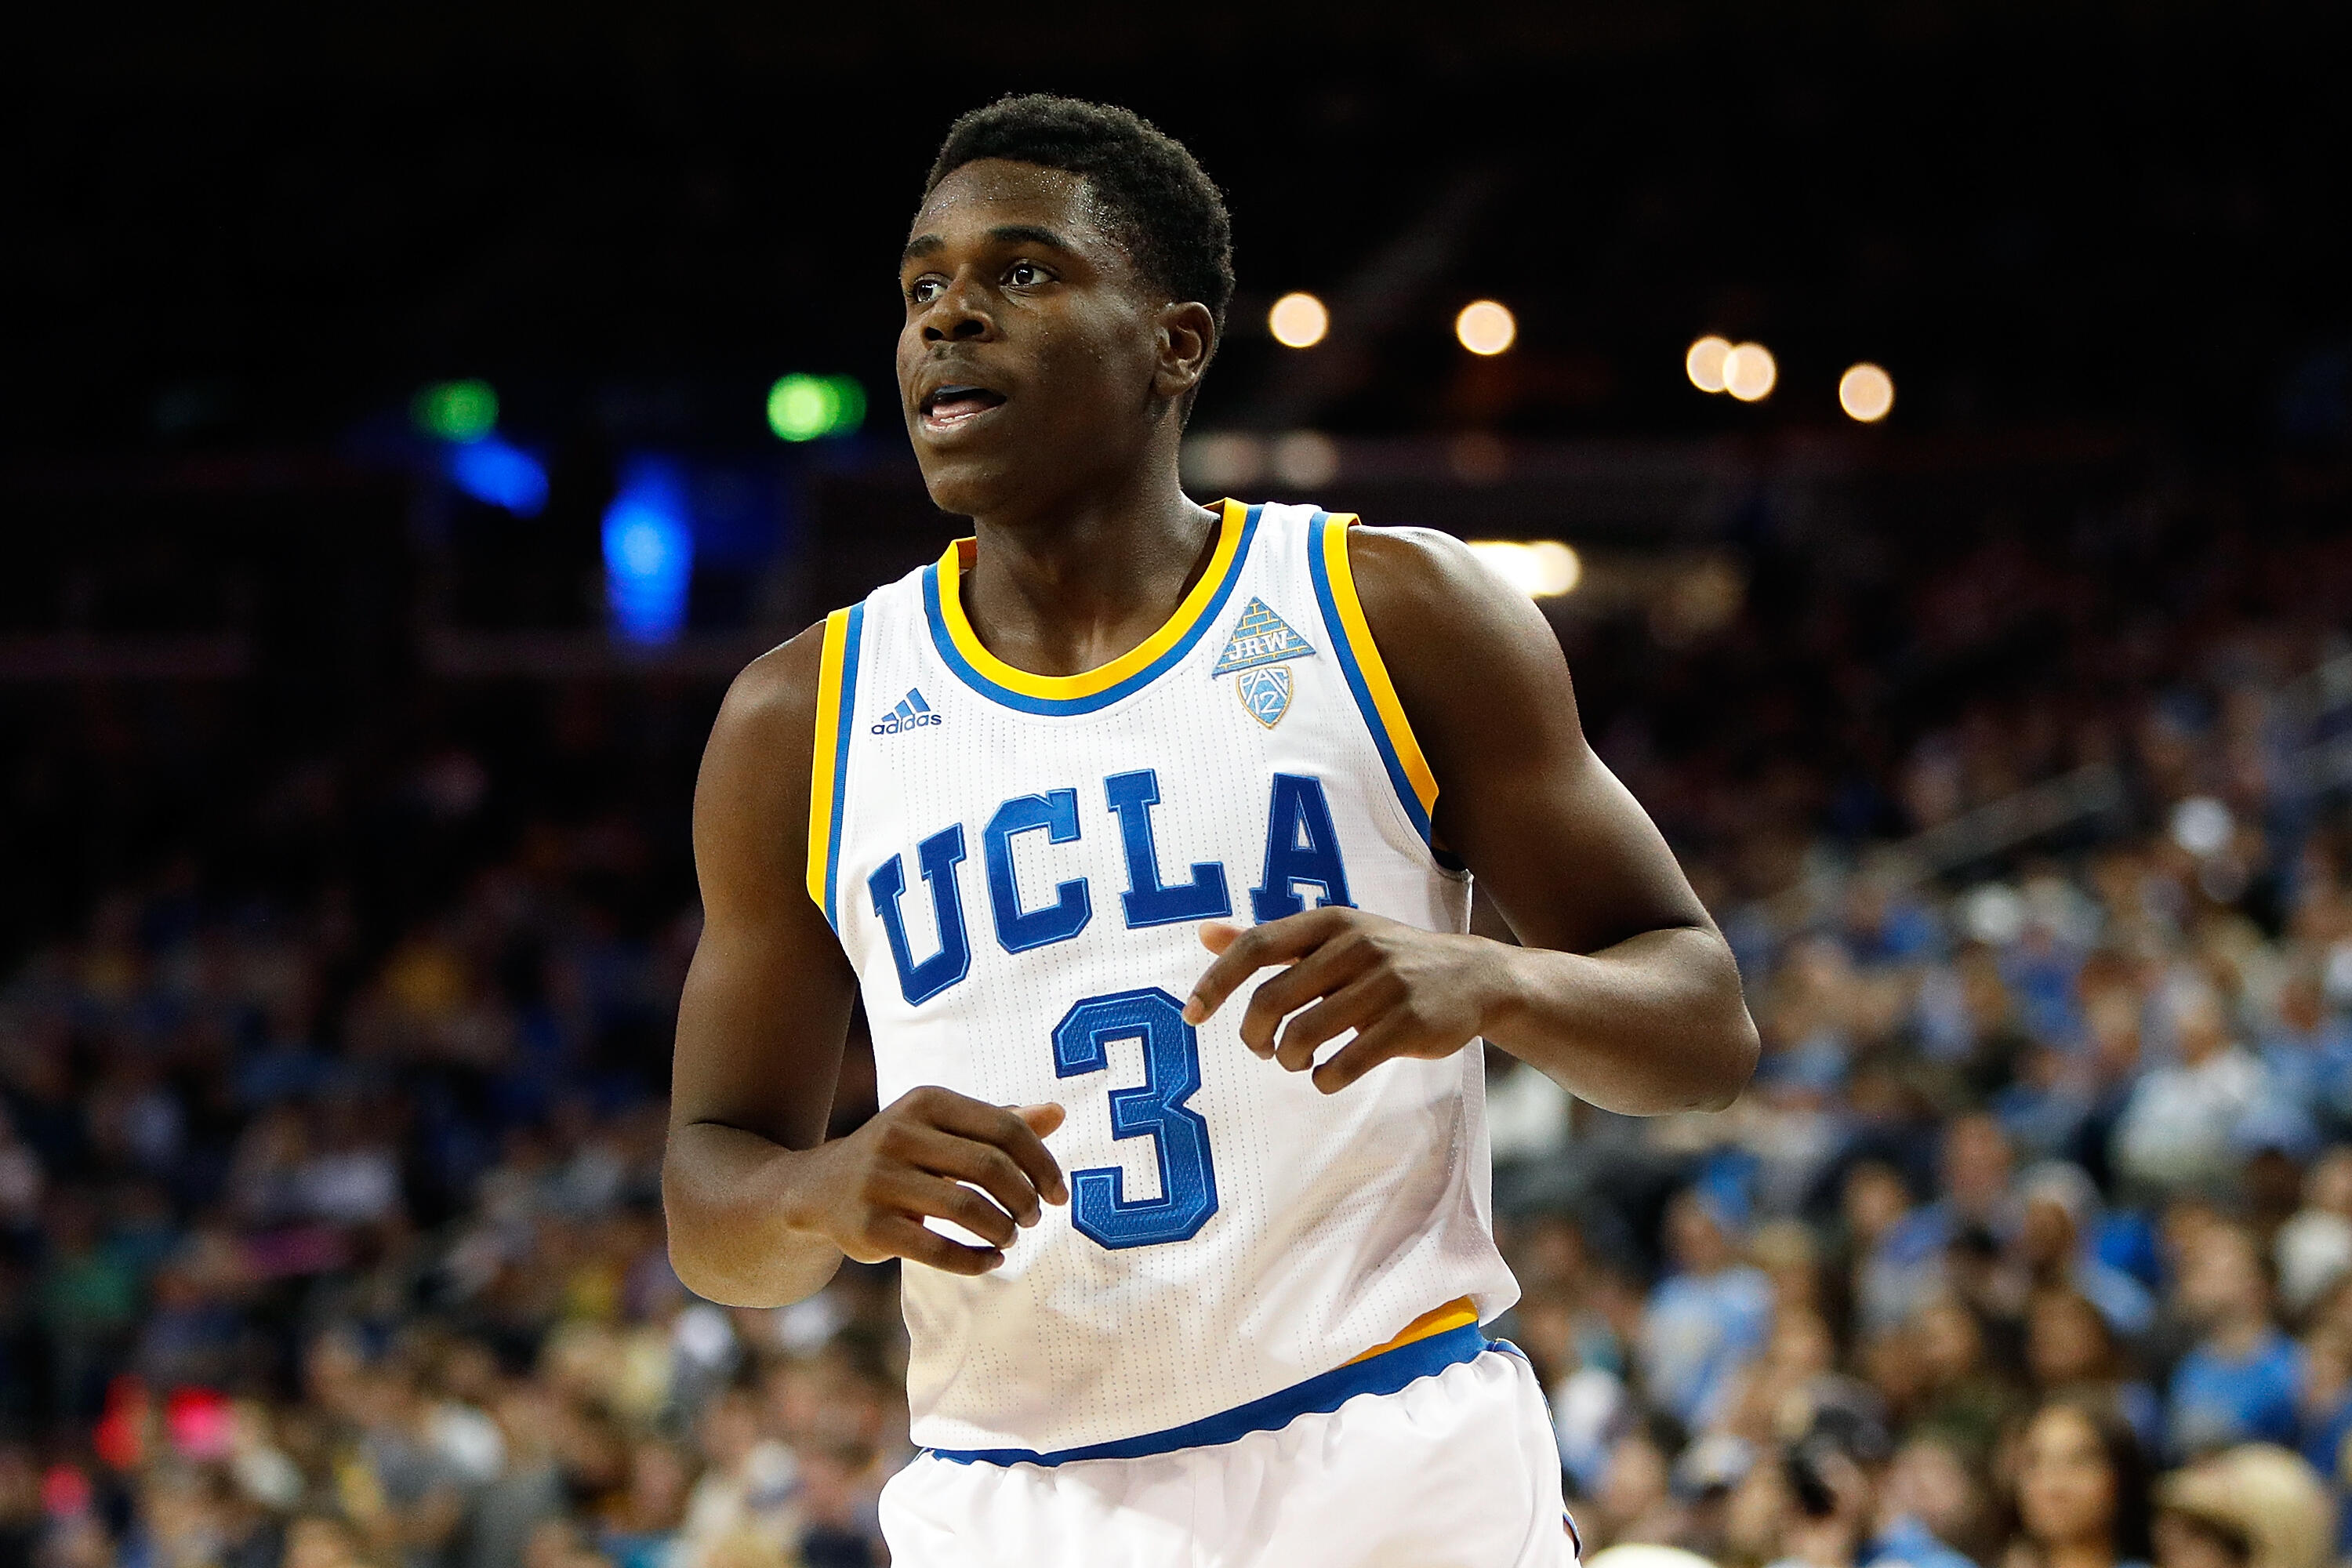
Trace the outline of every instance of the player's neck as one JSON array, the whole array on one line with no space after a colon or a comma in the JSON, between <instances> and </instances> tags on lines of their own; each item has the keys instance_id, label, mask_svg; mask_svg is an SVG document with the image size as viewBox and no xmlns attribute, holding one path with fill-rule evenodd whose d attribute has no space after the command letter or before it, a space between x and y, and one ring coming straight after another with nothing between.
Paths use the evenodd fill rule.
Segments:
<instances>
[{"instance_id":1,"label":"player's neck","mask_svg":"<svg viewBox=\"0 0 2352 1568\"><path fill-rule=\"evenodd\" d=\"M1002 659L1037 675L1069 675L1094 668L1118 657L1157 631L1182 601L1213 553L1218 520L1183 496L1171 469L1112 490L1061 496L1032 511L975 518L977 560L961 579L962 607L982 642Z\"/></svg>"}]
</instances>

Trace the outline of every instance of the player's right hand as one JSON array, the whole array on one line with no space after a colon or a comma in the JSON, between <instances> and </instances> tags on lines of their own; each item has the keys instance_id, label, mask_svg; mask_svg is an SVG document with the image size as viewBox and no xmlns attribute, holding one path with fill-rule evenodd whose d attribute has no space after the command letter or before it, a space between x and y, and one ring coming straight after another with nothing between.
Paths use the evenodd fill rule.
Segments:
<instances>
[{"instance_id":1,"label":"player's right hand","mask_svg":"<svg viewBox=\"0 0 2352 1568\"><path fill-rule=\"evenodd\" d=\"M996 1107L936 1086L912 1089L849 1135L813 1150L822 1167L813 1173L814 1211L800 1219L798 1227L822 1233L851 1258L872 1264L895 1256L961 1275L980 1275L1000 1266L1019 1228L1037 1225L1044 1203L1067 1204L1069 1194L1062 1172L1042 1140L1060 1126L1066 1115L1059 1104ZM966 1246L927 1227L927 1217L951 1222L990 1245Z\"/></svg>"}]
</instances>

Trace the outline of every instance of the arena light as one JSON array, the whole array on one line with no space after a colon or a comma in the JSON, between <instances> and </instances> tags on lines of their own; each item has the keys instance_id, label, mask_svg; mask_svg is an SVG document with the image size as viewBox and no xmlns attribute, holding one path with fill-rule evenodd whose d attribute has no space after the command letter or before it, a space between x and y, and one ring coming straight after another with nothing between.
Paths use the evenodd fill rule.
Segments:
<instances>
[{"instance_id":1,"label":"arena light","mask_svg":"<svg viewBox=\"0 0 2352 1568\"><path fill-rule=\"evenodd\" d=\"M1729 342L1718 336L1710 334L1695 341L1685 353L1685 373L1692 384L1705 394L1719 394L1725 391L1724 363L1732 348Z\"/></svg>"},{"instance_id":2,"label":"arena light","mask_svg":"<svg viewBox=\"0 0 2352 1568\"><path fill-rule=\"evenodd\" d=\"M1303 291L1287 293L1276 301L1267 317L1269 332L1279 344L1293 349L1306 349L1319 343L1328 334L1329 324L1328 310L1316 295Z\"/></svg>"},{"instance_id":3,"label":"arena light","mask_svg":"<svg viewBox=\"0 0 2352 1568\"><path fill-rule=\"evenodd\" d=\"M640 458L625 464L617 491L603 520L603 543L606 570L607 604L614 631L625 641L646 646L673 641L684 626L694 551L684 475L673 461Z\"/></svg>"},{"instance_id":4,"label":"arena light","mask_svg":"<svg viewBox=\"0 0 2352 1568\"><path fill-rule=\"evenodd\" d=\"M1186 437L1181 447L1181 469L1186 483L1229 494L1257 481L1268 464L1268 443L1259 437L1241 432L1207 432Z\"/></svg>"},{"instance_id":5,"label":"arena light","mask_svg":"<svg viewBox=\"0 0 2352 1568\"><path fill-rule=\"evenodd\" d=\"M451 447L447 457L451 481L467 496L522 516L536 516L545 508L550 486L544 467L530 454L492 435Z\"/></svg>"},{"instance_id":6,"label":"arena light","mask_svg":"<svg viewBox=\"0 0 2352 1568\"><path fill-rule=\"evenodd\" d=\"M1738 401L1753 403L1769 396L1777 383L1777 363L1769 350L1756 342L1743 342L1733 347L1725 356L1722 366L1725 390Z\"/></svg>"},{"instance_id":7,"label":"arena light","mask_svg":"<svg viewBox=\"0 0 2352 1568\"><path fill-rule=\"evenodd\" d=\"M1341 459L1339 445L1328 436L1311 429L1286 433L1274 440L1269 456L1273 478L1293 490L1311 489L1330 483L1339 473Z\"/></svg>"},{"instance_id":8,"label":"arena light","mask_svg":"<svg viewBox=\"0 0 2352 1568\"><path fill-rule=\"evenodd\" d=\"M1865 361L1849 367L1840 379L1838 393L1841 407L1852 419L1871 424L1885 418L1891 410L1895 395L1894 383L1885 369Z\"/></svg>"},{"instance_id":9,"label":"arena light","mask_svg":"<svg viewBox=\"0 0 2352 1568\"><path fill-rule=\"evenodd\" d=\"M782 440L795 443L856 432L862 423L867 405L862 384L854 377L843 375L821 376L794 374L779 378L770 389L765 408L771 430Z\"/></svg>"},{"instance_id":10,"label":"arena light","mask_svg":"<svg viewBox=\"0 0 2352 1568\"><path fill-rule=\"evenodd\" d=\"M1517 329L1515 317L1506 306L1493 300L1478 300L1465 306L1456 317L1455 333L1463 347L1478 355L1490 357L1508 351L1516 341Z\"/></svg>"},{"instance_id":11,"label":"arena light","mask_svg":"<svg viewBox=\"0 0 2352 1568\"><path fill-rule=\"evenodd\" d=\"M499 411L498 396L489 383L478 378L437 383L424 388L414 397L411 409L413 421L420 430L440 439L462 445L487 437L496 425Z\"/></svg>"},{"instance_id":12,"label":"arena light","mask_svg":"<svg viewBox=\"0 0 2352 1568\"><path fill-rule=\"evenodd\" d=\"M1581 561L1573 548L1559 541L1537 541L1533 542L1475 540L1467 543L1475 557L1502 580L1533 598L1562 596L1574 591L1581 578Z\"/></svg>"}]
</instances>

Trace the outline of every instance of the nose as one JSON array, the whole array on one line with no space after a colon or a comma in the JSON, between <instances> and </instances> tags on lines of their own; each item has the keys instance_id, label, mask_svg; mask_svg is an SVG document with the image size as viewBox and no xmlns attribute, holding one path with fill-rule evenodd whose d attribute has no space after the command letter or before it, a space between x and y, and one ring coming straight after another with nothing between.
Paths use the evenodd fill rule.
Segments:
<instances>
[{"instance_id":1,"label":"nose","mask_svg":"<svg viewBox=\"0 0 2352 1568\"><path fill-rule=\"evenodd\" d=\"M970 341L988 336L992 322L976 307L971 291L961 278L950 283L932 302L924 318L921 331L924 341L932 342Z\"/></svg>"}]
</instances>

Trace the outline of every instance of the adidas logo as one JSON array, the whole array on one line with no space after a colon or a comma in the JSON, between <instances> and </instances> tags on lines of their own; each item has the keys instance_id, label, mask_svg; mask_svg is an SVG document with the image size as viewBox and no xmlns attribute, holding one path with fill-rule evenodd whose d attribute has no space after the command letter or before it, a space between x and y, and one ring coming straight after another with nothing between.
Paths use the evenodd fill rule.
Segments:
<instances>
[{"instance_id":1,"label":"adidas logo","mask_svg":"<svg viewBox=\"0 0 2352 1568\"><path fill-rule=\"evenodd\" d=\"M931 710L919 690L911 689L886 718L871 726L871 731L877 735L896 734L924 727L940 725L942 721L940 715Z\"/></svg>"}]
</instances>

